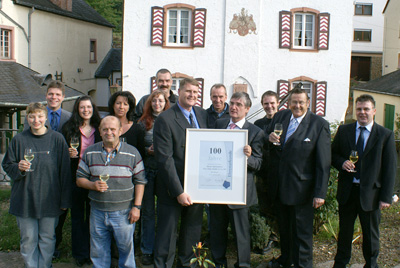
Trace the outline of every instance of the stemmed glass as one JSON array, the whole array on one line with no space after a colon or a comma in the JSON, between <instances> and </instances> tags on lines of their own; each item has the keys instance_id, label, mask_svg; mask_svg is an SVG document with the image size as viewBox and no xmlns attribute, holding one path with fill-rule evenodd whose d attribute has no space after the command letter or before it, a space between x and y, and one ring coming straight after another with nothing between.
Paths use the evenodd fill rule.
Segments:
<instances>
[{"instance_id":1,"label":"stemmed glass","mask_svg":"<svg viewBox=\"0 0 400 268\"><path fill-rule=\"evenodd\" d=\"M104 173L100 175L99 178L101 181L106 182L109 180L109 174L108 173L106 174ZM105 191L103 192L105 192L109 191L107 190Z\"/></svg>"},{"instance_id":2,"label":"stemmed glass","mask_svg":"<svg viewBox=\"0 0 400 268\"><path fill-rule=\"evenodd\" d=\"M24 154L24 159L30 163L33 161L34 157L34 153L32 149L30 148L26 148ZM25 169L26 172L30 172L34 170L29 167L26 171Z\"/></svg>"},{"instance_id":3,"label":"stemmed glass","mask_svg":"<svg viewBox=\"0 0 400 268\"><path fill-rule=\"evenodd\" d=\"M358 161L359 155L358 157L358 152L356 150L352 150L350 153L349 160L354 164ZM352 170L349 170L349 172L358 172L353 169L350 169Z\"/></svg>"},{"instance_id":4,"label":"stemmed glass","mask_svg":"<svg viewBox=\"0 0 400 268\"><path fill-rule=\"evenodd\" d=\"M79 146L79 138L77 137L71 137L70 142L70 146L75 149L77 149ZM76 158L79 156L75 156L72 158Z\"/></svg>"},{"instance_id":5,"label":"stemmed glass","mask_svg":"<svg viewBox=\"0 0 400 268\"><path fill-rule=\"evenodd\" d=\"M283 125L280 123L276 123L274 127L274 133L278 136L280 137L283 131ZM278 146L281 145L280 142L274 142L273 144Z\"/></svg>"}]
</instances>

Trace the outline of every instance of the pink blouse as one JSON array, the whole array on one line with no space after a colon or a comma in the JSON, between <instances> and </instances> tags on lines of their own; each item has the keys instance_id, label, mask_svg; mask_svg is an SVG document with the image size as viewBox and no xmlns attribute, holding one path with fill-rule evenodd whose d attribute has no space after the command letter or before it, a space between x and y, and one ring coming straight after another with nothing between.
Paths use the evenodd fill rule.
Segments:
<instances>
[{"instance_id":1,"label":"pink blouse","mask_svg":"<svg viewBox=\"0 0 400 268\"><path fill-rule=\"evenodd\" d=\"M95 128L92 128L91 132L88 137L86 136L85 135L81 128L80 127L81 137L81 146L80 157L81 159L85 151L89 146L94 144L95 136L94 138Z\"/></svg>"}]
</instances>

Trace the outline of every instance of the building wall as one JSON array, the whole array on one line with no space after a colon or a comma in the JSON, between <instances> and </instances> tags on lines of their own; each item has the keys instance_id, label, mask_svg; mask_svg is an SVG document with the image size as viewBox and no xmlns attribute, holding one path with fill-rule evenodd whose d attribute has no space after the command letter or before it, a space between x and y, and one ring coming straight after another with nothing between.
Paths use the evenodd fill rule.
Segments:
<instances>
[{"instance_id":1,"label":"building wall","mask_svg":"<svg viewBox=\"0 0 400 268\"><path fill-rule=\"evenodd\" d=\"M382 13L387 0L373 0L363 1L354 1L354 4L352 8L353 20L353 29L372 29L371 42L353 41L352 46L353 52L360 52L367 53L365 52L374 53L382 53L383 49L383 36L384 16ZM355 3L368 3L373 5L372 16L366 15L355 15Z\"/></svg>"},{"instance_id":2,"label":"building wall","mask_svg":"<svg viewBox=\"0 0 400 268\"><path fill-rule=\"evenodd\" d=\"M277 91L277 81L281 79L289 80L301 76L306 76L319 81L327 81L327 94L326 117L329 121L341 119L344 115L347 105L349 81L351 49L353 4L348 0L339 5L335 2L308 1L307 4L300 0L269 1L251 0L245 2L238 0L223 1L201 0L187 2L199 8L207 8L205 48L188 49L172 49L150 46L151 18L151 6L162 6L177 2L169 0L147 1L133 1L125 1L123 67L123 88L131 91L138 98L150 92L150 77L155 75L156 71L161 68L168 68L172 72L179 72L198 78L204 78L204 98L203 107L208 107L211 103L209 96L210 87L215 83L224 83L227 87L229 97L232 93L234 83L248 83L248 91L253 102L251 113L261 108L260 99L263 92L267 90ZM330 13L331 18L330 29L329 49L316 52L296 52L285 49L279 49L279 11L288 10L299 7L307 7ZM243 7L252 15L257 27L256 34L249 34L244 37L229 31L229 26L234 14L240 13Z\"/></svg>"},{"instance_id":3,"label":"building wall","mask_svg":"<svg viewBox=\"0 0 400 268\"><path fill-rule=\"evenodd\" d=\"M375 122L383 126L385 125L385 104L395 105L395 119L397 118L396 114L400 112L400 97L391 95L381 94L374 93L356 90L354 90L353 93L354 98L353 115L354 120L356 120L356 113L355 109L356 107L355 102L356 98L363 94L368 94L372 96L375 100L376 104L375 105L376 109Z\"/></svg>"},{"instance_id":4,"label":"building wall","mask_svg":"<svg viewBox=\"0 0 400 268\"><path fill-rule=\"evenodd\" d=\"M398 69L400 62L400 8L400 1L396 1L390 0L385 12L385 27L384 48L383 71L383 75L390 73Z\"/></svg>"},{"instance_id":5,"label":"building wall","mask_svg":"<svg viewBox=\"0 0 400 268\"><path fill-rule=\"evenodd\" d=\"M96 70L112 45L112 28L102 26L95 24L73 19L47 12L36 10L31 14L31 69L44 74L51 73L55 79L56 71L63 74L63 80L67 85L80 91L86 94L91 90L96 88L96 84L94 76ZM15 59L18 63L28 67L28 43L22 30L14 25L6 18L0 15L0 25L13 25L14 29ZM4 0L2 10L22 26L28 35L28 14L31 9L21 6L13 5L11 0ZM97 63L89 63L90 47L90 39L97 39Z\"/></svg>"}]
</instances>

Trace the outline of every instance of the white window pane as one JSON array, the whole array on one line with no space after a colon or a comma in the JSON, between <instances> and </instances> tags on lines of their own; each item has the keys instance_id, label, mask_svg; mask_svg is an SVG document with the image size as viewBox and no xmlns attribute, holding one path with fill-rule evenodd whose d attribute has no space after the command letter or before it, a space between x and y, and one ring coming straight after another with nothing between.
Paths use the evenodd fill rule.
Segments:
<instances>
[{"instance_id":1,"label":"white window pane","mask_svg":"<svg viewBox=\"0 0 400 268\"><path fill-rule=\"evenodd\" d=\"M189 17L189 12L187 11L181 11L181 18L183 19L187 19L188 21Z\"/></svg>"},{"instance_id":2,"label":"white window pane","mask_svg":"<svg viewBox=\"0 0 400 268\"><path fill-rule=\"evenodd\" d=\"M176 19L177 17L177 11L175 10L171 10L169 13L169 18L172 19Z\"/></svg>"}]
</instances>

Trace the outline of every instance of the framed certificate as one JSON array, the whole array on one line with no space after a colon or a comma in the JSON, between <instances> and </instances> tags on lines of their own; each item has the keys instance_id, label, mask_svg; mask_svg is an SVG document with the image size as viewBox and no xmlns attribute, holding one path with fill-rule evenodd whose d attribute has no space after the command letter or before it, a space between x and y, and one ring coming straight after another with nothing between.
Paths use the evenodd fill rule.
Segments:
<instances>
[{"instance_id":1,"label":"framed certificate","mask_svg":"<svg viewBox=\"0 0 400 268\"><path fill-rule=\"evenodd\" d=\"M206 129L201 129L187 128L186 133L185 170L184 179L184 192L188 193L194 203L225 204L246 205L247 176L247 158L243 151L244 146L247 145L247 130Z\"/></svg>"}]
</instances>

